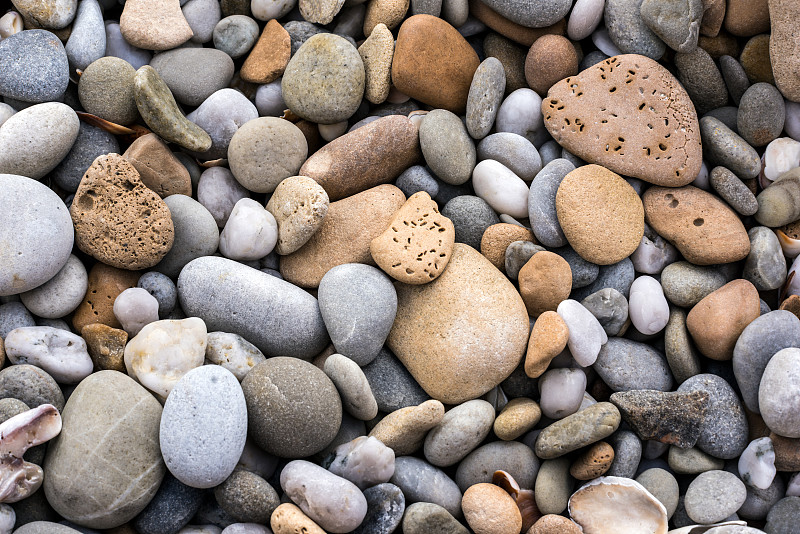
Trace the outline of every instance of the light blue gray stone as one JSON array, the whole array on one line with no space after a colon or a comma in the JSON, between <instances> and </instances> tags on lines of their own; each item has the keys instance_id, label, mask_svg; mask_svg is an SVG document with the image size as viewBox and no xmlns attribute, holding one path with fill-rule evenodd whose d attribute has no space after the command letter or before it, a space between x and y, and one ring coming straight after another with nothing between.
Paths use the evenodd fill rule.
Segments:
<instances>
[{"instance_id":1,"label":"light blue gray stone","mask_svg":"<svg viewBox=\"0 0 800 534\"><path fill-rule=\"evenodd\" d=\"M456 483L444 472L421 459L409 456L402 456L395 459L395 470L390 482L401 489L405 497L407 503L428 502L440 505L455 517L461 517L461 503L462 493Z\"/></svg>"},{"instance_id":2,"label":"light blue gray stone","mask_svg":"<svg viewBox=\"0 0 800 534\"><path fill-rule=\"evenodd\" d=\"M748 234L750 241L750 251L746 259L742 275L743 278L749 281L760 291L768 291L777 289L785 283L787 275L787 263L777 236L771 229L763 226L759 226L749 229Z\"/></svg>"},{"instance_id":3,"label":"light blue gray stone","mask_svg":"<svg viewBox=\"0 0 800 534\"><path fill-rule=\"evenodd\" d=\"M553 250L553 252L561 256L569 264L572 275L572 285L573 289L582 288L594 282L599 276L601 269L599 265L590 262L583 258L568 245Z\"/></svg>"},{"instance_id":4,"label":"light blue gray stone","mask_svg":"<svg viewBox=\"0 0 800 534\"><path fill-rule=\"evenodd\" d=\"M149 292L158 302L159 308L158 307L159 318L164 319L172 312L175 307L177 300L177 288L174 282L165 274L155 271L150 271L143 274L139 279L137 283L137 288L142 288Z\"/></svg>"},{"instance_id":5,"label":"light blue gray stone","mask_svg":"<svg viewBox=\"0 0 800 534\"><path fill-rule=\"evenodd\" d=\"M176 194L167 197L163 200L169 208L174 228L174 239L172 247L164 257L153 269L175 279L184 266L196 258L213 255L217 249L219 242L219 231L213 216L203 205L190 197Z\"/></svg>"},{"instance_id":6,"label":"light blue gray stone","mask_svg":"<svg viewBox=\"0 0 800 534\"><path fill-rule=\"evenodd\" d=\"M633 264L629 258L625 258L618 263L599 267L599 273L593 282L585 286L573 291L571 298L579 301L591 294L605 288L613 288L620 292L626 299L629 297L630 289L635 277L635 272ZM575 283L574 273L573 276L573 287L577 287ZM569 263L571 261L565 257Z\"/></svg>"},{"instance_id":7,"label":"light blue gray stone","mask_svg":"<svg viewBox=\"0 0 800 534\"><path fill-rule=\"evenodd\" d=\"M62 99L69 83L69 64L66 52L60 40L51 32L39 29L23 31L12 35L0 41L0 95L24 102L38 103L52 101L58 101Z\"/></svg>"},{"instance_id":8,"label":"light blue gray stone","mask_svg":"<svg viewBox=\"0 0 800 534\"><path fill-rule=\"evenodd\" d=\"M665 357L662 353L646 344L623 338L611 337L602 347L593 366L593 368L606 384L615 392L643 389L649 389L661 391L670 391L673 384L672 375Z\"/></svg>"},{"instance_id":9,"label":"light blue gray stone","mask_svg":"<svg viewBox=\"0 0 800 534\"><path fill-rule=\"evenodd\" d=\"M110 21L105 23L106 41L106 55L120 58L128 62L136 70L145 65L149 64L152 57L151 52L135 47L127 42L121 34L119 23Z\"/></svg>"},{"instance_id":10,"label":"light blue gray stone","mask_svg":"<svg viewBox=\"0 0 800 534\"><path fill-rule=\"evenodd\" d=\"M557 191L561 182L568 173L575 170L575 166L569 161L559 158L548 163L536 176L531 185L528 197L528 211L533 233L539 242L548 247L562 247L567 245L567 240L561 228L556 214L555 199Z\"/></svg>"},{"instance_id":11,"label":"light blue gray stone","mask_svg":"<svg viewBox=\"0 0 800 534\"><path fill-rule=\"evenodd\" d=\"M214 28L212 36L215 48L226 53L234 59L246 55L254 45L260 34L260 30L257 22L251 17L244 15L231 15L220 20Z\"/></svg>"},{"instance_id":12,"label":"light blue gray stone","mask_svg":"<svg viewBox=\"0 0 800 534\"><path fill-rule=\"evenodd\" d=\"M396 179L395 184L404 194L407 198L420 191L424 191L428 193L431 198L435 198L439 192L439 186L437 180L423 166L415 165L407 169Z\"/></svg>"},{"instance_id":13,"label":"light blue gray stone","mask_svg":"<svg viewBox=\"0 0 800 534\"><path fill-rule=\"evenodd\" d=\"M76 16L73 23L72 30L66 44L65 49L70 65L74 68L83 70L94 61L104 56L106 52L106 37L102 9L96 0L81 0L78 5Z\"/></svg>"},{"instance_id":14,"label":"light blue gray stone","mask_svg":"<svg viewBox=\"0 0 800 534\"><path fill-rule=\"evenodd\" d=\"M527 138L511 132L499 132L487 136L478 144L477 151L478 161L490 159L500 162L525 181L529 182L533 180L542 168L542 159L536 148Z\"/></svg>"},{"instance_id":15,"label":"light blue gray stone","mask_svg":"<svg viewBox=\"0 0 800 534\"><path fill-rule=\"evenodd\" d=\"M190 106L198 106L215 92L228 86L234 72L234 66L232 58L222 51L211 48L178 48L157 54L151 61L151 65L167 85L177 101Z\"/></svg>"},{"instance_id":16,"label":"light blue gray stone","mask_svg":"<svg viewBox=\"0 0 800 534\"><path fill-rule=\"evenodd\" d=\"M660 59L666 50L666 45L645 23L640 14L640 10L643 0L606 0L604 14L605 25L612 41L623 54L640 54L655 60Z\"/></svg>"}]
</instances>

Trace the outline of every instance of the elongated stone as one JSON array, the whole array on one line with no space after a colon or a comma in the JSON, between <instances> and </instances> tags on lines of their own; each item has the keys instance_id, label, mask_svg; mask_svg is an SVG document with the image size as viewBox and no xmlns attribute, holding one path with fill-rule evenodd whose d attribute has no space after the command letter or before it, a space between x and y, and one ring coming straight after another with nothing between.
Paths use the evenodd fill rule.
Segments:
<instances>
[{"instance_id":1,"label":"elongated stone","mask_svg":"<svg viewBox=\"0 0 800 534\"><path fill-rule=\"evenodd\" d=\"M618 407L624 420L632 427L643 440L654 440L684 448L693 447L698 439L709 404L709 394L704 391L680 392L665 392L654 390L633 390L611 394L610 401Z\"/></svg>"},{"instance_id":2,"label":"elongated stone","mask_svg":"<svg viewBox=\"0 0 800 534\"><path fill-rule=\"evenodd\" d=\"M616 406L607 402L600 402L558 421L543 429L536 440L534 449L537 456L542 459L553 459L603 439L613 433L619 426L621 419L620 413Z\"/></svg>"}]
</instances>

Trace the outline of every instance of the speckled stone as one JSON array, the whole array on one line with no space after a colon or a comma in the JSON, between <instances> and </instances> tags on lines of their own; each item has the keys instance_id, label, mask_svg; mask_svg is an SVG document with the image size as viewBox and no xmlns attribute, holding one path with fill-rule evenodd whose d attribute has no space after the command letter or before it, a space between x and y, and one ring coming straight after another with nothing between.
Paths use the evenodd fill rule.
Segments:
<instances>
[{"instance_id":1,"label":"speckled stone","mask_svg":"<svg viewBox=\"0 0 800 534\"><path fill-rule=\"evenodd\" d=\"M544 428L537 438L535 444L535 452L538 457L544 459L553 459L605 438L612 434L619 426L621 419L619 411L614 405L607 402L600 402L556 422Z\"/></svg>"},{"instance_id":2,"label":"speckled stone","mask_svg":"<svg viewBox=\"0 0 800 534\"><path fill-rule=\"evenodd\" d=\"M420 386L402 363L387 349L383 348L372 362L362 368L380 410L385 413L390 413L405 407L419 405L430 398Z\"/></svg>"},{"instance_id":3,"label":"speckled stone","mask_svg":"<svg viewBox=\"0 0 800 534\"><path fill-rule=\"evenodd\" d=\"M785 108L783 96L774 85L765 83L756 83L748 88L742 96L739 105L737 119L737 132L749 143L755 147L765 146L779 136L783 130L785 118Z\"/></svg>"},{"instance_id":4,"label":"speckled stone","mask_svg":"<svg viewBox=\"0 0 800 534\"><path fill-rule=\"evenodd\" d=\"M78 94L81 104L87 112L91 113L111 122L123 125L129 124L137 120L139 113L134 96L134 79L136 71L126 60L110 56L101 58L89 65L83 72L78 83Z\"/></svg>"},{"instance_id":5,"label":"speckled stone","mask_svg":"<svg viewBox=\"0 0 800 534\"><path fill-rule=\"evenodd\" d=\"M593 367L608 386L615 391L628 391L638 389L651 389L661 391L669 391L673 383L671 373L665 357L661 352L646 344L619 337L612 337L601 348Z\"/></svg>"},{"instance_id":6,"label":"speckled stone","mask_svg":"<svg viewBox=\"0 0 800 534\"><path fill-rule=\"evenodd\" d=\"M156 54L150 64L166 84L178 102L191 106L198 106L211 95L218 90L227 87L234 73L233 60L224 52L211 48L180 48Z\"/></svg>"},{"instance_id":7,"label":"speckled stone","mask_svg":"<svg viewBox=\"0 0 800 534\"><path fill-rule=\"evenodd\" d=\"M500 222L498 216L484 200L476 196L468 195L460 195L447 202L440 212L452 221L455 228L456 242L466 244L479 251L483 234L488 227Z\"/></svg>"},{"instance_id":8,"label":"speckled stone","mask_svg":"<svg viewBox=\"0 0 800 534\"><path fill-rule=\"evenodd\" d=\"M488 135L493 125L505 90L506 80L503 66L498 59L489 57L480 64L474 75L468 96L466 114L466 127L473 139L482 139Z\"/></svg>"},{"instance_id":9,"label":"speckled stone","mask_svg":"<svg viewBox=\"0 0 800 534\"><path fill-rule=\"evenodd\" d=\"M35 29L16 33L0 41L0 71L4 72L0 80L0 95L20 101L37 103L41 102L58 101L63 97L69 83L69 66L66 52L60 40L52 33L45 30Z\"/></svg>"}]
</instances>

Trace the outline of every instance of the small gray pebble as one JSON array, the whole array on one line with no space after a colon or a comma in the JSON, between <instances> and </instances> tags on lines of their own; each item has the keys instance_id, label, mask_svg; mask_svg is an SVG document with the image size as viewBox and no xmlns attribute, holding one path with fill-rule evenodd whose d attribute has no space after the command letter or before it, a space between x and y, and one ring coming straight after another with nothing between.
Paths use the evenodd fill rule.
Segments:
<instances>
[{"instance_id":1,"label":"small gray pebble","mask_svg":"<svg viewBox=\"0 0 800 534\"><path fill-rule=\"evenodd\" d=\"M719 58L720 70L734 104L738 106L743 95L750 86L750 82L744 69L738 60L728 55L724 55Z\"/></svg>"},{"instance_id":2,"label":"small gray pebble","mask_svg":"<svg viewBox=\"0 0 800 534\"><path fill-rule=\"evenodd\" d=\"M642 457L642 443L636 434L629 430L619 430L606 440L613 448L615 453L613 461L605 475L610 476L615 476L627 478L633 478Z\"/></svg>"},{"instance_id":3,"label":"small gray pebble","mask_svg":"<svg viewBox=\"0 0 800 534\"><path fill-rule=\"evenodd\" d=\"M605 288L613 288L620 292L626 299L629 297L630 289L635 277L635 273L632 261L628 258L626 258L615 264L599 267L599 273L591 283L579 288L575 284L575 272L573 269L573 292L571 298L579 301L591 294ZM570 259L560 252L566 249L560 249L554 252L561 254L572 266Z\"/></svg>"},{"instance_id":4,"label":"small gray pebble","mask_svg":"<svg viewBox=\"0 0 800 534\"><path fill-rule=\"evenodd\" d=\"M402 408L419 405L430 398L402 364L388 349L383 348L372 362L362 368L381 412L389 413Z\"/></svg>"},{"instance_id":5,"label":"small gray pebble","mask_svg":"<svg viewBox=\"0 0 800 534\"><path fill-rule=\"evenodd\" d=\"M758 210L758 203L755 196L745 184L732 172L725 167L719 166L713 168L710 174L709 180L712 187L718 195L740 214L745 216L754 215Z\"/></svg>"},{"instance_id":6,"label":"small gray pebble","mask_svg":"<svg viewBox=\"0 0 800 534\"><path fill-rule=\"evenodd\" d=\"M482 139L477 148L477 156L479 161L490 159L500 162L525 181L529 182L536 178L542 167L542 161L539 153L534 146L527 138L511 132L501 132L489 135Z\"/></svg>"},{"instance_id":7,"label":"small gray pebble","mask_svg":"<svg viewBox=\"0 0 800 534\"><path fill-rule=\"evenodd\" d=\"M10 302L0 306L0 338L5 339L9 332L17 328L35 326L35 321L33 316L21 302Z\"/></svg>"},{"instance_id":8,"label":"small gray pebble","mask_svg":"<svg viewBox=\"0 0 800 534\"><path fill-rule=\"evenodd\" d=\"M769 228L761 226L749 229L748 234L750 241L750 251L746 259L742 277L752 283L760 291L768 291L780 288L787 279L787 266L780 243L775 233Z\"/></svg>"},{"instance_id":9,"label":"small gray pebble","mask_svg":"<svg viewBox=\"0 0 800 534\"><path fill-rule=\"evenodd\" d=\"M455 238L456 242L467 244L476 250L480 250L480 245L483 234L488 227L500 222L498 216L484 200L476 196L468 195L462 195L454 198L445 204L441 212L453 222L455 229Z\"/></svg>"},{"instance_id":10,"label":"small gray pebble","mask_svg":"<svg viewBox=\"0 0 800 534\"><path fill-rule=\"evenodd\" d=\"M700 121L701 136L705 157L711 165L717 165L726 167L741 179L749 179L757 177L761 169L761 160L754 148L719 120L711 116L704 116Z\"/></svg>"},{"instance_id":11,"label":"small gray pebble","mask_svg":"<svg viewBox=\"0 0 800 534\"><path fill-rule=\"evenodd\" d=\"M439 192L439 186L436 180L423 166L415 165L407 169L396 179L395 184L404 194L407 198L420 191L424 191L428 193L431 198L435 198Z\"/></svg>"},{"instance_id":12,"label":"small gray pebble","mask_svg":"<svg viewBox=\"0 0 800 534\"><path fill-rule=\"evenodd\" d=\"M177 299L177 288L174 282L169 277L162 273L154 271L150 271L142 275L137 282L137 287L145 289L158 301L159 307L158 313L160 318L166 318L172 311L175 307Z\"/></svg>"},{"instance_id":13,"label":"small gray pebble","mask_svg":"<svg viewBox=\"0 0 800 534\"><path fill-rule=\"evenodd\" d=\"M81 0L78 4L77 12L72 26L72 30L65 46L65 50L71 67L83 70L94 61L106 55L106 35L101 7L96 0Z\"/></svg>"},{"instance_id":14,"label":"small gray pebble","mask_svg":"<svg viewBox=\"0 0 800 534\"><path fill-rule=\"evenodd\" d=\"M213 42L215 48L224 52L233 58L237 58L246 54L252 48L260 34L260 30L257 22L249 16L241 15L231 15L220 20L215 27L213 31Z\"/></svg>"},{"instance_id":15,"label":"small gray pebble","mask_svg":"<svg viewBox=\"0 0 800 534\"><path fill-rule=\"evenodd\" d=\"M568 243L560 226L556 212L555 199L557 191L562 181L570 171L575 170L575 165L568 160L559 158L548 163L536 176L531 184L528 196L528 213L534 235L545 247L563 247Z\"/></svg>"},{"instance_id":16,"label":"small gray pebble","mask_svg":"<svg viewBox=\"0 0 800 534\"><path fill-rule=\"evenodd\" d=\"M669 265L662 271L660 280L665 296L671 303L682 307L691 308L706 296L727 283L726 276L713 266L697 266L685 261L680 261Z\"/></svg>"},{"instance_id":17,"label":"small gray pebble","mask_svg":"<svg viewBox=\"0 0 800 534\"><path fill-rule=\"evenodd\" d=\"M457 517L461 515L461 503L462 493L456 483L441 470L423 460L409 456L402 456L395 459L395 470L390 482L401 489L407 503L424 502L430 502L441 506L454 516Z\"/></svg>"},{"instance_id":18,"label":"small gray pebble","mask_svg":"<svg viewBox=\"0 0 800 534\"><path fill-rule=\"evenodd\" d=\"M641 54L657 61L663 56L667 46L645 23L640 14L640 7L643 0L607 0L605 4L604 15L605 24L610 38L623 54Z\"/></svg>"}]
</instances>

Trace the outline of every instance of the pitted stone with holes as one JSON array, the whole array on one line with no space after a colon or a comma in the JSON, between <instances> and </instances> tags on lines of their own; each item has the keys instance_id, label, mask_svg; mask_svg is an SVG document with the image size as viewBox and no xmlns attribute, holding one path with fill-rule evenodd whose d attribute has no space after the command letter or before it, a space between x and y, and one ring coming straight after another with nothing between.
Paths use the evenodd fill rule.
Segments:
<instances>
[{"instance_id":1,"label":"pitted stone with holes","mask_svg":"<svg viewBox=\"0 0 800 534\"><path fill-rule=\"evenodd\" d=\"M385 231L371 242L370 249L373 259L385 272L397 280L405 283L417 285L432 281L444 271L452 253L455 236L454 224L446 217L439 213L436 202L431 199L427 192L423 191L413 194L396 214Z\"/></svg>"},{"instance_id":2,"label":"pitted stone with holes","mask_svg":"<svg viewBox=\"0 0 800 534\"><path fill-rule=\"evenodd\" d=\"M656 62L642 55L628 54L613 57L553 85L541 105L546 128L561 146L589 163L599 164L617 173L638 178L657 185L676 187L688 184L698 176L702 162L702 151L697 114L688 94L668 71Z\"/></svg>"}]
</instances>

